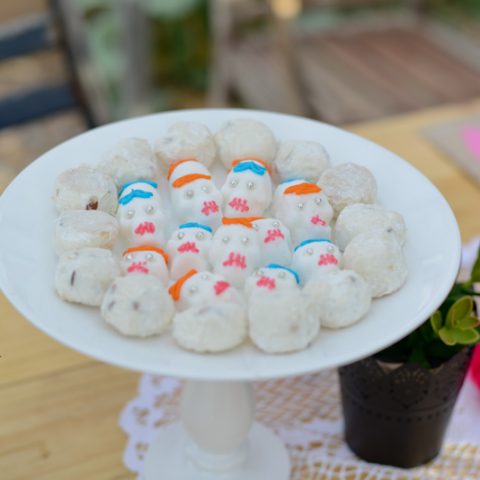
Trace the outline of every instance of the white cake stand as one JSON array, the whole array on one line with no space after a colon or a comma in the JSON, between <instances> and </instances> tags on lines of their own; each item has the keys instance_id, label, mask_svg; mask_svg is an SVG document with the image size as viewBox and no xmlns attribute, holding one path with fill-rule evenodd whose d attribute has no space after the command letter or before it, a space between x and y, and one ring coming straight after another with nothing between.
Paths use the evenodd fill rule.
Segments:
<instances>
[{"instance_id":1,"label":"white cake stand","mask_svg":"<svg viewBox=\"0 0 480 480\"><path fill-rule=\"evenodd\" d=\"M267 479L286 480L289 476L289 462L286 450L277 437L263 426L253 422L254 410L252 388L249 382L308 373L349 363L380 350L409 333L427 318L442 302L454 282L459 266L461 245L458 227L451 210L439 191L414 168L390 152L368 141L336 128L314 121L286 115L244 110L192 110L160 114L120 122L93 130L74 138L46 153L22 172L5 191L0 201L0 284L4 293L19 312L47 334L70 347L100 360L130 369L185 378L182 401L182 423L165 428L151 448L146 461L146 480L263 480ZM279 139L300 139L321 141L330 153L333 164L349 161L364 165L372 171L378 182L380 204L402 213L408 228L408 238L405 250L409 271L408 282L399 292L375 302L367 317L358 324L343 330L322 332L313 345L305 351L288 355L266 355L248 345L222 355L198 355L181 350L175 346L169 335L147 340L127 339L103 324L98 310L65 303L55 295L53 281L56 260L52 245L52 225L56 214L50 199L55 178L64 169L84 163L95 163L103 152L121 138L132 136L144 137L152 141L172 123L183 120L204 122L215 132L225 121L236 117L253 117L266 123Z\"/></svg>"}]
</instances>

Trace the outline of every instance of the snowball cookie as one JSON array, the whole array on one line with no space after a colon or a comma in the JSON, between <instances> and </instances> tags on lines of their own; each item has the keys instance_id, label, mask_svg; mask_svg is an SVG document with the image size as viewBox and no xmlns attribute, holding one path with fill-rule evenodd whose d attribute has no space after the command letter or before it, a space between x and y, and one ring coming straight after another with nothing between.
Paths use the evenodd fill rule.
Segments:
<instances>
[{"instance_id":1,"label":"snowball cookie","mask_svg":"<svg viewBox=\"0 0 480 480\"><path fill-rule=\"evenodd\" d=\"M265 124L256 120L245 118L239 118L227 122L223 127L215 136L219 157L227 169L230 169L231 165L235 160L249 158L251 159L256 158L262 160L269 165L272 161L277 149L277 144L272 132Z\"/></svg>"},{"instance_id":2,"label":"snowball cookie","mask_svg":"<svg viewBox=\"0 0 480 480\"><path fill-rule=\"evenodd\" d=\"M283 265L290 265L292 254L292 249L290 233L283 223L274 218L260 218L252 221L254 230L256 230L260 247L262 264L268 264L273 263Z\"/></svg>"},{"instance_id":3,"label":"snowball cookie","mask_svg":"<svg viewBox=\"0 0 480 480\"><path fill-rule=\"evenodd\" d=\"M285 266L271 263L264 267L257 270L251 275L247 279L245 283L245 292L248 297L258 294L263 295L278 292L294 290L298 290L300 281L297 272Z\"/></svg>"},{"instance_id":4,"label":"snowball cookie","mask_svg":"<svg viewBox=\"0 0 480 480\"><path fill-rule=\"evenodd\" d=\"M342 270L336 269L320 275L314 275L312 279L306 284L303 291L314 299L318 303L320 315L320 322L322 327L333 328L342 328L353 324L359 321L369 310L371 303L371 292L369 287L362 277L355 272L350 270Z\"/></svg>"},{"instance_id":5,"label":"snowball cookie","mask_svg":"<svg viewBox=\"0 0 480 480\"><path fill-rule=\"evenodd\" d=\"M320 326L318 307L311 297L304 294L298 290L276 292L270 295L255 295L250 298L248 313L250 337L257 347L268 353L288 353L306 348L317 336Z\"/></svg>"},{"instance_id":6,"label":"snowball cookie","mask_svg":"<svg viewBox=\"0 0 480 480\"><path fill-rule=\"evenodd\" d=\"M60 174L56 180L54 190L53 201L58 211L61 212L69 210L100 210L110 214L114 215L117 209L117 192L115 184L112 177L96 169L86 165L67 170Z\"/></svg>"},{"instance_id":7,"label":"snowball cookie","mask_svg":"<svg viewBox=\"0 0 480 480\"><path fill-rule=\"evenodd\" d=\"M351 163L345 163L327 169L322 174L317 184L322 188L334 210L336 217L346 206L357 203L363 203L370 204L376 202L377 188L376 181L372 173L366 167Z\"/></svg>"},{"instance_id":8,"label":"snowball cookie","mask_svg":"<svg viewBox=\"0 0 480 480\"><path fill-rule=\"evenodd\" d=\"M389 294L399 289L405 283L407 276L407 267L401 246L397 239L395 232L389 229L379 229L372 231L361 233L353 238L344 251L343 260L344 268L353 270L360 274L369 285L374 298Z\"/></svg>"},{"instance_id":9,"label":"snowball cookie","mask_svg":"<svg viewBox=\"0 0 480 480\"><path fill-rule=\"evenodd\" d=\"M130 275L115 279L105 294L101 307L101 314L105 321L123 334L130 336L146 337L163 333L170 324L175 312L173 301L163 285L154 275Z\"/></svg>"},{"instance_id":10,"label":"snowball cookie","mask_svg":"<svg viewBox=\"0 0 480 480\"><path fill-rule=\"evenodd\" d=\"M98 248L86 248L84 249L67 251L60 256L56 269L55 276L55 287L58 295L63 299L70 302L79 303L92 306L100 306L105 292L114 278L120 275L120 268L111 251L106 249Z\"/></svg>"},{"instance_id":11,"label":"snowball cookie","mask_svg":"<svg viewBox=\"0 0 480 480\"><path fill-rule=\"evenodd\" d=\"M212 165L216 157L216 145L212 135L208 128L204 124L193 122L179 122L170 126L164 135L157 140L154 148L157 159L162 167L167 171L169 166L176 161L191 158L195 159L208 167Z\"/></svg>"},{"instance_id":12,"label":"snowball cookie","mask_svg":"<svg viewBox=\"0 0 480 480\"><path fill-rule=\"evenodd\" d=\"M54 241L56 253L61 253L68 250L73 250L88 247L97 247L101 248L112 249L118 237L118 222L114 217L100 210L70 210L62 213L55 221Z\"/></svg>"},{"instance_id":13,"label":"snowball cookie","mask_svg":"<svg viewBox=\"0 0 480 480\"><path fill-rule=\"evenodd\" d=\"M143 246L132 247L126 250L123 254L121 264L122 272L125 274L150 274L157 277L166 288L169 282L168 265L168 256L162 249L151 245L141 245Z\"/></svg>"},{"instance_id":14,"label":"snowball cookie","mask_svg":"<svg viewBox=\"0 0 480 480\"><path fill-rule=\"evenodd\" d=\"M120 187L126 183L141 179L155 180L158 174L156 162L151 148L147 140L139 138L127 138L120 141L104 155L102 159L99 163L99 168L113 178L117 186Z\"/></svg>"},{"instance_id":15,"label":"snowball cookie","mask_svg":"<svg viewBox=\"0 0 480 480\"><path fill-rule=\"evenodd\" d=\"M399 213L385 209L377 205L365 204L352 204L343 209L337 219L334 231L335 240L341 250L344 250L348 243L357 235L364 232L380 228L387 229L392 228L402 246L405 243L406 231L405 223L403 218Z\"/></svg>"},{"instance_id":16,"label":"snowball cookie","mask_svg":"<svg viewBox=\"0 0 480 480\"><path fill-rule=\"evenodd\" d=\"M292 267L299 275L302 286L316 274L329 271L334 269L338 269L341 265L342 259L342 254L337 246L327 239L311 239L303 242L295 247L292 259Z\"/></svg>"},{"instance_id":17,"label":"snowball cookie","mask_svg":"<svg viewBox=\"0 0 480 480\"><path fill-rule=\"evenodd\" d=\"M175 315L173 325L173 337L180 347L200 353L212 353L225 351L240 345L247 337L247 320L245 308L235 303L220 302L209 304L196 305Z\"/></svg>"},{"instance_id":18,"label":"snowball cookie","mask_svg":"<svg viewBox=\"0 0 480 480\"><path fill-rule=\"evenodd\" d=\"M317 182L322 172L329 167L330 162L328 153L320 143L309 141L290 140L290 141L281 142L273 162L273 171L277 178L281 181L294 178L303 178L313 182Z\"/></svg>"},{"instance_id":19,"label":"snowball cookie","mask_svg":"<svg viewBox=\"0 0 480 480\"><path fill-rule=\"evenodd\" d=\"M241 293L233 287L220 275L205 271L201 272L192 269L179 279L170 287L169 292L176 303L177 310L184 310L196 305L208 304L219 301L242 304L243 300Z\"/></svg>"}]
</instances>

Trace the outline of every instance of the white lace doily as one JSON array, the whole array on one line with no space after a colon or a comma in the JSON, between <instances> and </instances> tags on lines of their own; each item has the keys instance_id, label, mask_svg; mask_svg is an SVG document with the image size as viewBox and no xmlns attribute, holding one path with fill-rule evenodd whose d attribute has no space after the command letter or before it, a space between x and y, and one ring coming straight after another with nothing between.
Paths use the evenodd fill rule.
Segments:
<instances>
[{"instance_id":1,"label":"white lace doily","mask_svg":"<svg viewBox=\"0 0 480 480\"><path fill-rule=\"evenodd\" d=\"M428 465L409 470L405 470L366 463L354 456L344 442L339 388L336 370L326 370L316 374L255 384L258 420L276 431L288 448L292 464L291 480L425 480L477 480L480 476L480 390L467 378L456 405L441 455ZM120 425L129 438L124 454L124 463L129 470L136 472L141 480L144 456L151 441L156 437L159 428L178 419L178 404L181 382L173 378L156 376L146 374L141 377L137 397L127 404L120 417ZM463 267L467 267L473 261L478 240L466 246Z\"/></svg>"}]
</instances>

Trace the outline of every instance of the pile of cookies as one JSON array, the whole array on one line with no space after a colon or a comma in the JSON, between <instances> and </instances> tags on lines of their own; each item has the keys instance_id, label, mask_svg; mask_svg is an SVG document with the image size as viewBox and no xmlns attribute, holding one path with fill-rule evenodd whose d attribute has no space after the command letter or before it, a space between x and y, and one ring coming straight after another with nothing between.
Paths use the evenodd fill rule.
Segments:
<instances>
[{"instance_id":1,"label":"pile of cookies","mask_svg":"<svg viewBox=\"0 0 480 480\"><path fill-rule=\"evenodd\" d=\"M54 244L59 258L55 275L55 287L59 296L67 301L100 308L103 320L124 335L144 337L170 332L180 347L197 352L222 352L236 347L249 340L267 353L286 353L306 348L319 335L320 327L334 329L356 324L369 310L372 299L392 293L403 285L408 274L403 252L407 228L401 215L377 205L377 182L369 170L353 163L330 164L329 154L320 143L302 140L278 142L267 126L253 119L239 118L226 123L214 136L205 125L186 121L171 125L155 143L154 148L143 138L122 139L94 165L84 165L65 171L56 179L53 200L59 214L55 223Z\"/></svg>"}]
</instances>

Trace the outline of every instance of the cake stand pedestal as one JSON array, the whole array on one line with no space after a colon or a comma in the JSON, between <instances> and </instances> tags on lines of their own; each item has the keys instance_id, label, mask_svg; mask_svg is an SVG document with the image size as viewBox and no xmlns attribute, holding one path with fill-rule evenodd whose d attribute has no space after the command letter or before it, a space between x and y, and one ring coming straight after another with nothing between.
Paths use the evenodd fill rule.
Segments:
<instances>
[{"instance_id":1,"label":"cake stand pedestal","mask_svg":"<svg viewBox=\"0 0 480 480\"><path fill-rule=\"evenodd\" d=\"M226 382L195 381L189 380L184 383L181 402L181 421L163 428L159 436L151 445L146 457L144 471L145 480L264 480L270 478L277 480L287 480L290 475L290 463L287 451L280 439L271 431L259 423L254 422L254 400L252 384L248 382Z\"/></svg>"}]
</instances>

